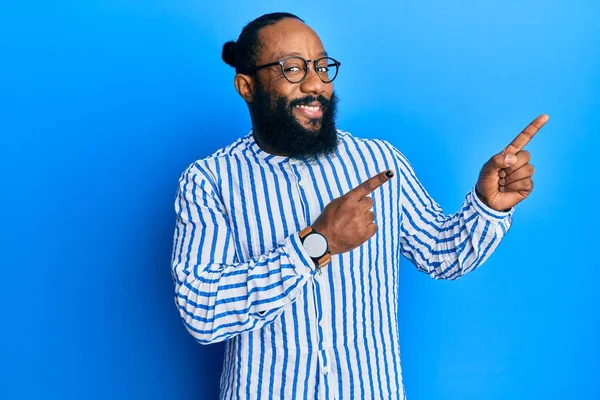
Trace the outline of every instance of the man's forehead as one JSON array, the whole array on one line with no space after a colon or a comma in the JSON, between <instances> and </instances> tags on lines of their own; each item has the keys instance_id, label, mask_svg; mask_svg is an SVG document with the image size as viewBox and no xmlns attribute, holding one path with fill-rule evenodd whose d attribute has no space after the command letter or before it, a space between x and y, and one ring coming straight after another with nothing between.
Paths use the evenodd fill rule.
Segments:
<instances>
[{"instance_id":1,"label":"man's forehead","mask_svg":"<svg viewBox=\"0 0 600 400\"><path fill-rule=\"evenodd\" d=\"M263 28L260 33L263 56L271 59L275 59L283 56L300 55L307 50L313 52L318 50L320 56L325 56L326 54L320 39L316 32L300 21L293 19L285 19L273 25Z\"/></svg>"},{"instance_id":2,"label":"man's forehead","mask_svg":"<svg viewBox=\"0 0 600 400\"><path fill-rule=\"evenodd\" d=\"M281 59L287 57L294 56L305 57L306 55L301 52L297 51L289 50L291 51L274 51L270 54L265 52L271 59ZM326 51L325 50L321 50L315 55L318 57L327 57L328 55Z\"/></svg>"}]
</instances>

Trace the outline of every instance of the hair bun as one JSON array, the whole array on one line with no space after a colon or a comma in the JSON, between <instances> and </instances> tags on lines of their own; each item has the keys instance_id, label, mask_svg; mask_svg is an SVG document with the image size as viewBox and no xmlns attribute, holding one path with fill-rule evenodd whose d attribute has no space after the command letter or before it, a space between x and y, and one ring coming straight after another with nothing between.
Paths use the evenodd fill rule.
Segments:
<instances>
[{"instance_id":1,"label":"hair bun","mask_svg":"<svg viewBox=\"0 0 600 400\"><path fill-rule=\"evenodd\" d=\"M225 63L233 67L235 67L235 53L236 43L233 41L228 41L230 42L226 42L223 46L222 53L222 58Z\"/></svg>"}]
</instances>

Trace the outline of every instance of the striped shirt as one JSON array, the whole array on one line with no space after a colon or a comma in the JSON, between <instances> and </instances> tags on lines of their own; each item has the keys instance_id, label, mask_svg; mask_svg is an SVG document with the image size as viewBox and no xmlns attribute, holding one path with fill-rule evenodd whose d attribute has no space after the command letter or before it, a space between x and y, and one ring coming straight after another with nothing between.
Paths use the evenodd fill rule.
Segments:
<instances>
[{"instance_id":1,"label":"striped shirt","mask_svg":"<svg viewBox=\"0 0 600 400\"><path fill-rule=\"evenodd\" d=\"M397 313L400 256L404 255L420 270L437 279L456 279L478 267L487 259L510 227L512 212L496 212L482 203L473 190L468 193L460 211L446 216L419 182L406 158L387 141L356 138L346 132L338 131L339 145L334 155L311 163L267 153L260 149L251 133L204 159L193 162L181 177L175 203L177 217L171 266L176 291L175 302L187 329L200 344L226 341L220 387L221 399L404 399L401 369ZM379 232L355 250L333 256L330 264L318 274L297 233L314 222L328 203L377 173L388 169L396 171L393 178L372 193Z\"/></svg>"}]
</instances>

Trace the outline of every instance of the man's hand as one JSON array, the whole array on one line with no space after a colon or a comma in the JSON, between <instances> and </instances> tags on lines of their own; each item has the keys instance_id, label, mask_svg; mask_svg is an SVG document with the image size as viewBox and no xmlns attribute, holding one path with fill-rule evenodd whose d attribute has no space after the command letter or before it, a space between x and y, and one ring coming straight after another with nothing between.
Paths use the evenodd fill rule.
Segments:
<instances>
[{"instance_id":1,"label":"man's hand","mask_svg":"<svg viewBox=\"0 0 600 400\"><path fill-rule=\"evenodd\" d=\"M533 189L533 183L532 176L535 168L529 163L530 157L529 152L522 150L525 146L549 119L548 115L542 114L531 123L500 153L492 157L482 168L476 187L477 194L490 208L500 211L509 209L528 197Z\"/></svg>"},{"instance_id":2,"label":"man's hand","mask_svg":"<svg viewBox=\"0 0 600 400\"><path fill-rule=\"evenodd\" d=\"M325 236L328 242L331 254L340 254L356 248L372 237L377 232L377 226L375 222L375 215L371 209L374 203L373 199L367 196L393 176L393 171L384 171L367 180L344 195L331 201L312 225L313 229Z\"/></svg>"}]
</instances>

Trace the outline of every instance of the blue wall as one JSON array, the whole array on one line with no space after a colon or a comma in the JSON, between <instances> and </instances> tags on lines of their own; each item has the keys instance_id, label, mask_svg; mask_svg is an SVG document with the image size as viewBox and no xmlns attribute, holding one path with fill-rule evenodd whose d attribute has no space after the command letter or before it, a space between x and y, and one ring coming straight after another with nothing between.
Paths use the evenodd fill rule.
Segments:
<instances>
[{"instance_id":1,"label":"blue wall","mask_svg":"<svg viewBox=\"0 0 600 400\"><path fill-rule=\"evenodd\" d=\"M173 304L169 264L174 217L172 205L179 175L189 163L236 139L250 128L247 111L232 86L233 72L219 60L222 42L236 38L243 24L263 13L281 9L280 1L243 2L161 1L65 1L4 3L0 12L0 225L1 305L4 322L0 335L0 399L210 399L216 397L223 346L201 347L184 330ZM342 99L339 126L359 136L389 139L408 156L426 187L448 213L456 210L476 179L481 164L510 141L527 122L545 111L552 119L529 146L537 170L535 192L517 210L511 233L483 268L456 282L435 282L406 263L401 266L400 329L405 383L410 399L598 399L600 358L599 265L597 252L598 153L600 120L600 7L595 0L421 1L309 2L287 9L300 15L319 32L329 52L344 63L335 87Z\"/></svg>"}]
</instances>

